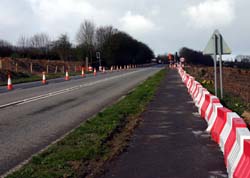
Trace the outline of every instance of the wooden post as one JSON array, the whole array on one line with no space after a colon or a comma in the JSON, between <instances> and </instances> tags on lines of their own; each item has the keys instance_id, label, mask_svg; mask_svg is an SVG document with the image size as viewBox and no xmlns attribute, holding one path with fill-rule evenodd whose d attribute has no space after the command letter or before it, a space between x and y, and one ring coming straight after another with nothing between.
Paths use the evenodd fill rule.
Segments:
<instances>
[{"instance_id":1,"label":"wooden post","mask_svg":"<svg viewBox=\"0 0 250 178\"><path fill-rule=\"evenodd\" d=\"M31 61L30 66L30 72L33 73L33 65Z\"/></svg>"},{"instance_id":2,"label":"wooden post","mask_svg":"<svg viewBox=\"0 0 250 178\"><path fill-rule=\"evenodd\" d=\"M0 60L0 71L3 67L2 66L2 60Z\"/></svg>"},{"instance_id":3,"label":"wooden post","mask_svg":"<svg viewBox=\"0 0 250 178\"><path fill-rule=\"evenodd\" d=\"M48 75L49 72L49 65L47 63L46 69Z\"/></svg>"},{"instance_id":4,"label":"wooden post","mask_svg":"<svg viewBox=\"0 0 250 178\"><path fill-rule=\"evenodd\" d=\"M18 72L18 63L16 63L15 67L15 71Z\"/></svg>"},{"instance_id":5,"label":"wooden post","mask_svg":"<svg viewBox=\"0 0 250 178\"><path fill-rule=\"evenodd\" d=\"M55 69L55 75L57 73L58 67L57 65Z\"/></svg>"},{"instance_id":6,"label":"wooden post","mask_svg":"<svg viewBox=\"0 0 250 178\"><path fill-rule=\"evenodd\" d=\"M62 69L63 74L65 72L65 68L63 64Z\"/></svg>"}]
</instances>

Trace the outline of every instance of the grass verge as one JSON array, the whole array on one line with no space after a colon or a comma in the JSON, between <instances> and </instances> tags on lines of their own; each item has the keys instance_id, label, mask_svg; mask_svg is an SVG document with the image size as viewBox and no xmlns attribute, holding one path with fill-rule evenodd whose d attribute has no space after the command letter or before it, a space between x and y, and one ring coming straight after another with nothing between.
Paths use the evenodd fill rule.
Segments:
<instances>
[{"instance_id":1,"label":"grass verge","mask_svg":"<svg viewBox=\"0 0 250 178\"><path fill-rule=\"evenodd\" d=\"M50 146L48 149L33 157L29 163L25 165L19 170L6 177L11 178L48 178L71 177L84 177L88 174L89 170L86 168L91 160L98 160L107 157L112 151L112 147L108 143L114 136L117 131L125 126L129 119L137 117L142 113L147 105L153 97L161 81L165 77L166 70L163 70L148 79L142 84L137 87L134 91L128 94L125 98L101 112L81 125L63 139L55 144Z\"/></svg>"}]
</instances>

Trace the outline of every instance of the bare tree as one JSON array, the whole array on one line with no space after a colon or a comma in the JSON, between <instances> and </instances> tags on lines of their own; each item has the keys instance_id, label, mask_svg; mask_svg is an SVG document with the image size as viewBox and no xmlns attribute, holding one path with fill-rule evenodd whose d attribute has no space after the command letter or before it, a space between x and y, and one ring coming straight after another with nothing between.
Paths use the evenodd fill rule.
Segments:
<instances>
[{"instance_id":1,"label":"bare tree","mask_svg":"<svg viewBox=\"0 0 250 178\"><path fill-rule=\"evenodd\" d=\"M11 43L8 42L8 41L0 39L0 47L12 47Z\"/></svg>"},{"instance_id":2,"label":"bare tree","mask_svg":"<svg viewBox=\"0 0 250 178\"><path fill-rule=\"evenodd\" d=\"M49 45L50 41L49 36L45 33L39 33L41 34L36 34L32 37L30 39L30 46L34 48L45 48Z\"/></svg>"},{"instance_id":3,"label":"bare tree","mask_svg":"<svg viewBox=\"0 0 250 178\"><path fill-rule=\"evenodd\" d=\"M103 26L105 27L101 27L97 28L95 38L96 36L95 41L96 39L96 45L97 49L99 49L100 50L105 42L106 41L114 34L115 34L119 31L111 26Z\"/></svg>"},{"instance_id":4,"label":"bare tree","mask_svg":"<svg viewBox=\"0 0 250 178\"><path fill-rule=\"evenodd\" d=\"M21 35L18 40L17 42L17 46L23 49L29 47L29 39L23 35Z\"/></svg>"},{"instance_id":5,"label":"bare tree","mask_svg":"<svg viewBox=\"0 0 250 178\"><path fill-rule=\"evenodd\" d=\"M88 20L84 20L86 21L82 22L76 36L76 39L79 45L83 46L87 48L88 54L90 58L92 64L92 52L94 44L95 27L94 23Z\"/></svg>"},{"instance_id":6,"label":"bare tree","mask_svg":"<svg viewBox=\"0 0 250 178\"><path fill-rule=\"evenodd\" d=\"M78 44L80 44L93 45L95 32L95 27L94 23L88 20L86 20L82 23L81 24L76 37Z\"/></svg>"},{"instance_id":7,"label":"bare tree","mask_svg":"<svg viewBox=\"0 0 250 178\"><path fill-rule=\"evenodd\" d=\"M67 35L68 34L61 34L58 40L53 43L54 48L58 54L61 60L67 60L69 57L72 44L71 44Z\"/></svg>"}]
</instances>

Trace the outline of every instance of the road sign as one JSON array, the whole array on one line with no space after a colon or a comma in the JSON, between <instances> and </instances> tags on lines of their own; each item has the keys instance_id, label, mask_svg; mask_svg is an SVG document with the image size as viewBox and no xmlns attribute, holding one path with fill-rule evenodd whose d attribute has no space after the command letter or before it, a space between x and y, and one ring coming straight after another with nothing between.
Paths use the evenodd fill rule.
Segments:
<instances>
[{"instance_id":1,"label":"road sign","mask_svg":"<svg viewBox=\"0 0 250 178\"><path fill-rule=\"evenodd\" d=\"M219 59L220 63L219 62L220 68L220 82L221 98L223 98L223 88L222 71L222 55L225 54L231 54L231 49L230 49L220 33L219 30L215 30L206 47L203 52L203 54L213 55L214 57L214 79L215 95L217 96L217 59L217 55L219 55Z\"/></svg>"},{"instance_id":2,"label":"road sign","mask_svg":"<svg viewBox=\"0 0 250 178\"><path fill-rule=\"evenodd\" d=\"M170 62L173 58L172 59L172 54L170 53L168 53L168 59Z\"/></svg>"},{"instance_id":3,"label":"road sign","mask_svg":"<svg viewBox=\"0 0 250 178\"><path fill-rule=\"evenodd\" d=\"M100 52L96 52L96 58L99 59L100 59Z\"/></svg>"},{"instance_id":4,"label":"road sign","mask_svg":"<svg viewBox=\"0 0 250 178\"><path fill-rule=\"evenodd\" d=\"M224 40L222 36L218 30L215 30L206 47L203 52L203 54L214 55L214 54L216 50L216 55L223 54L231 54L231 50L228 46L226 42ZM219 43L221 44L221 48L220 49Z\"/></svg>"}]
</instances>

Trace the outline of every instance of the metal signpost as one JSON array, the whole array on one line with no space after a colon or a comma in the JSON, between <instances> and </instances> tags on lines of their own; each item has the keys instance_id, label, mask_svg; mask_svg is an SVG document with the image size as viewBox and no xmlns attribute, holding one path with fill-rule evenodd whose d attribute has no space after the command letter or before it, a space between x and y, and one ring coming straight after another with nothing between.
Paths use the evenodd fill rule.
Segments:
<instances>
[{"instance_id":1,"label":"metal signpost","mask_svg":"<svg viewBox=\"0 0 250 178\"><path fill-rule=\"evenodd\" d=\"M101 63L100 52L96 52L96 58L99 59L99 66L101 66Z\"/></svg>"},{"instance_id":2,"label":"metal signpost","mask_svg":"<svg viewBox=\"0 0 250 178\"><path fill-rule=\"evenodd\" d=\"M212 55L213 55L214 61L214 79L215 95L218 96L217 91L217 55L219 55L219 59L220 77L220 88L221 98L223 98L223 88L222 64L222 55L225 54L231 54L231 50L228 46L224 40L222 36L218 30L215 30L206 47L203 52L203 54Z\"/></svg>"}]
</instances>

